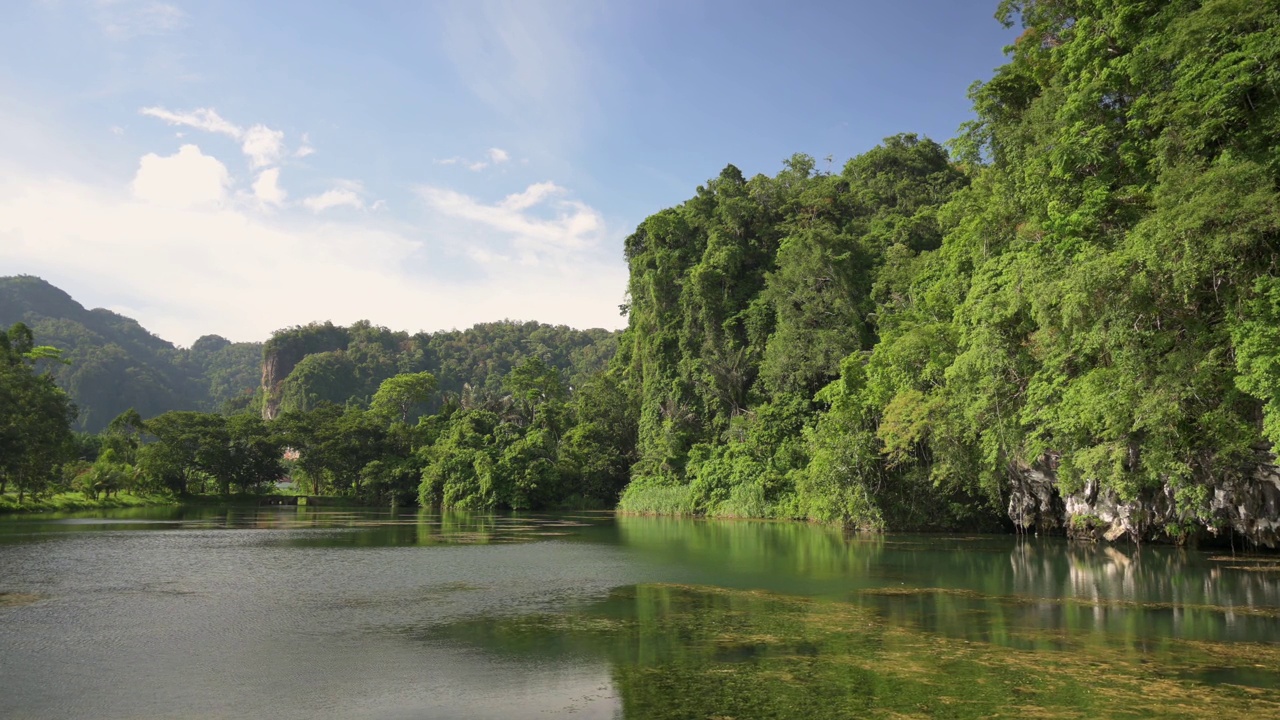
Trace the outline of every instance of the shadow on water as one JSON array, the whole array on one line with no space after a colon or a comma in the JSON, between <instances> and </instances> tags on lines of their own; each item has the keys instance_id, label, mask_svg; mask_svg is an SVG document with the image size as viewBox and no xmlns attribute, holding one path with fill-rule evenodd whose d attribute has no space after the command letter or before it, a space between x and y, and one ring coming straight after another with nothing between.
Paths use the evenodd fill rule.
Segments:
<instances>
[{"instance_id":1,"label":"shadow on water","mask_svg":"<svg viewBox=\"0 0 1280 720\"><path fill-rule=\"evenodd\" d=\"M537 717L572 707L577 716L786 718L1039 716L1044 717L1280 717L1280 578L1274 557L1217 555L1177 549L1072 545L1062 540L1001 536L851 535L832 528L792 523L621 517L596 513L501 516L323 507L203 508L146 509L0 519L0 605L12 622L0 625L0 647L28 681L7 680L32 717L54 717L56 707L115 707L121 716L157 715L139 673L190 677L197 663L260 685L241 709L221 708L223 717L254 717L279 704L274 692L292 686L294 667L306 667L307 680L285 705L299 718L338 702L403 718L433 707L439 717L464 708L475 717ZM86 652L98 652L102 683L58 674ZM221 697L225 688L177 683L193 704Z\"/></svg>"}]
</instances>

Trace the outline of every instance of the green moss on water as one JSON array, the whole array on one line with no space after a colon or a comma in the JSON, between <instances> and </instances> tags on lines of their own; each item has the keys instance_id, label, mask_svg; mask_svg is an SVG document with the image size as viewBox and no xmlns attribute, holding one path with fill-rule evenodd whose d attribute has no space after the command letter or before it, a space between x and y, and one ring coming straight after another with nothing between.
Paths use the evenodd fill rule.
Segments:
<instances>
[{"instance_id":1,"label":"green moss on water","mask_svg":"<svg viewBox=\"0 0 1280 720\"><path fill-rule=\"evenodd\" d=\"M35 594L11 592L0 592L0 608L21 606L31 604L41 599L41 596Z\"/></svg>"},{"instance_id":2,"label":"green moss on water","mask_svg":"<svg viewBox=\"0 0 1280 720\"><path fill-rule=\"evenodd\" d=\"M606 601L573 615L538 615L460 623L444 632L508 654L593 653L607 658L626 717L633 718L965 718L992 717L1091 718L1097 717L1224 718L1280 717L1280 647L1274 645L1166 640L1150 646L1103 642L1088 637L1062 638L1062 631L1023 631L1029 643L1065 650L1021 650L995 644L948 637L886 622L875 610L848 603L818 601L766 593L677 585L642 585L618 590Z\"/></svg>"},{"instance_id":3,"label":"green moss on water","mask_svg":"<svg viewBox=\"0 0 1280 720\"><path fill-rule=\"evenodd\" d=\"M1187 611L1275 618L1280 618L1280 607L1266 606L1231 606L1196 603L1185 603L1142 601L1132 601L1109 598L1069 597L1047 597L1020 595L991 595L963 589L945 588L890 587L864 590L858 594L865 596L900 597L943 596L985 600L1014 605L1054 605L1101 608L1116 608L1149 611ZM1247 571L1263 571L1280 570L1280 567L1235 567Z\"/></svg>"}]
</instances>

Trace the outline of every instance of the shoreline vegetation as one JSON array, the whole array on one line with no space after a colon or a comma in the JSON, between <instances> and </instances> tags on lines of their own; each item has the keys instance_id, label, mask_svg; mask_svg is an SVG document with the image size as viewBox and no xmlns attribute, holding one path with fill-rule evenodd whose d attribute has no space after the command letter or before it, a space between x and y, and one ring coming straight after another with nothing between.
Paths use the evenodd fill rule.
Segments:
<instances>
[{"instance_id":1,"label":"shoreline vegetation","mask_svg":"<svg viewBox=\"0 0 1280 720\"><path fill-rule=\"evenodd\" d=\"M409 335L362 321L346 327L318 323L280 330L262 346L261 385L246 388L218 412L122 413L95 434L71 434L76 411L53 371L91 359L34 344L32 329L19 322L4 337L0 418L0 494L251 494L288 476L301 491L375 505L410 505L483 512L581 506L635 513L807 520L872 531L1038 532L1110 541L1280 545L1280 293L1280 9L1270 4L1181 0L1138 11L1128 4L1003 1L996 17L1025 29L992 77L970 88L975 117L946 145L909 133L897 134L837 167L797 153L775 175L748 176L731 164L678 205L648 216L623 243L629 278L621 333L506 321L448 333Z\"/></svg>"},{"instance_id":2,"label":"shoreline vegetation","mask_svg":"<svg viewBox=\"0 0 1280 720\"><path fill-rule=\"evenodd\" d=\"M0 515L52 512L70 512L105 509L172 506L182 504L170 496L161 495L122 493L110 497L90 498L78 492L61 492L37 497L26 496L20 503L14 494L0 495Z\"/></svg>"},{"instance_id":3,"label":"shoreline vegetation","mask_svg":"<svg viewBox=\"0 0 1280 720\"><path fill-rule=\"evenodd\" d=\"M165 493L142 493L120 492L107 497L89 497L75 491L46 494L37 497L27 496L20 503L14 493L0 494L0 515L53 512L71 512L113 509L163 507L249 507L271 504L270 500L290 497L282 494L270 494L195 495L180 497ZM348 499L332 497L321 498L325 506L335 506Z\"/></svg>"}]
</instances>

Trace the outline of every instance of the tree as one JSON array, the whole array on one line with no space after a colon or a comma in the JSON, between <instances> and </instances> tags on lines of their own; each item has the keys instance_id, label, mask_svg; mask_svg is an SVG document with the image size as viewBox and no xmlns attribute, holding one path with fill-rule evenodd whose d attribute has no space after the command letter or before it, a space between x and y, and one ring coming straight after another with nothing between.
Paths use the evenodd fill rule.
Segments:
<instances>
[{"instance_id":1,"label":"tree","mask_svg":"<svg viewBox=\"0 0 1280 720\"><path fill-rule=\"evenodd\" d=\"M515 399L523 420L528 423L533 417L537 407L545 403L562 401L568 396L568 388L559 370L549 365L540 356L529 356L503 379L503 386Z\"/></svg>"},{"instance_id":2,"label":"tree","mask_svg":"<svg viewBox=\"0 0 1280 720\"><path fill-rule=\"evenodd\" d=\"M155 486L182 495L203 489L204 480L215 480L212 469L220 465L221 449L227 442L225 419L221 416L190 411L170 411L145 422L145 431L157 440L142 447L139 453L139 462L143 475Z\"/></svg>"},{"instance_id":3,"label":"tree","mask_svg":"<svg viewBox=\"0 0 1280 720\"><path fill-rule=\"evenodd\" d=\"M399 374L383 381L376 392L370 405L370 411L378 415L397 419L402 423L407 423L413 409L426 405L437 386L436 378L432 373L425 372Z\"/></svg>"},{"instance_id":4,"label":"tree","mask_svg":"<svg viewBox=\"0 0 1280 720\"><path fill-rule=\"evenodd\" d=\"M32 333L23 323L16 323L6 334L0 334L0 492L4 492L11 482L18 490L20 503L28 492L37 493L43 490L55 475L62 461L69 458L74 446L70 428L77 411L64 391L58 388L49 373L37 373L33 365L39 360L58 357L58 353L48 348L35 346Z\"/></svg>"},{"instance_id":5,"label":"tree","mask_svg":"<svg viewBox=\"0 0 1280 720\"><path fill-rule=\"evenodd\" d=\"M96 500L100 494L109 497L123 489L131 489L135 484L138 474L135 467L118 459L115 449L107 448L90 467L76 476L72 483L74 487L87 497Z\"/></svg>"}]
</instances>

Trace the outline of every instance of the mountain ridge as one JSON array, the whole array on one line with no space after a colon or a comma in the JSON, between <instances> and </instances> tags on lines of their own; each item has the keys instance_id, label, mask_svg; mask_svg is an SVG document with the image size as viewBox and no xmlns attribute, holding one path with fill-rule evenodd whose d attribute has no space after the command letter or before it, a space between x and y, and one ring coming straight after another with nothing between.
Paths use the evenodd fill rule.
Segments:
<instances>
[{"instance_id":1,"label":"mountain ridge","mask_svg":"<svg viewBox=\"0 0 1280 720\"><path fill-rule=\"evenodd\" d=\"M525 357L536 354L571 377L581 371L602 369L615 352L618 332L507 320L477 324L469 328L410 334L359 321L347 327L317 322L278 329L265 342L234 342L217 334L202 335L187 349L156 336L134 319L103 308L88 309L62 289L34 275L0 276L0 327L22 322L31 327L38 343L59 348L68 364L49 364L48 369L81 409L74 429L95 433L126 409L135 408L145 419L172 410L260 412L271 418L279 408L308 408L319 402L366 404L380 381L400 372L431 371L440 377L442 393L459 396L464 392L496 392L499 378ZM320 365L329 367L323 380L315 371Z\"/></svg>"}]
</instances>

